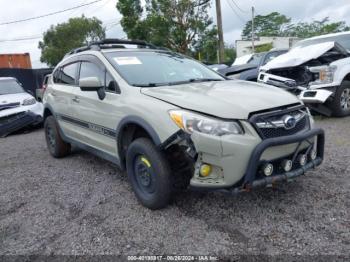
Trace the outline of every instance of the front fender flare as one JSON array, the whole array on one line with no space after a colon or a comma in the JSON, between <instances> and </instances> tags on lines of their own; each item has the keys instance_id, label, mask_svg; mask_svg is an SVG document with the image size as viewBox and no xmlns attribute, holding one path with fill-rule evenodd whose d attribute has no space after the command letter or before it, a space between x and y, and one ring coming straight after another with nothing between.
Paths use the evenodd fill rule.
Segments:
<instances>
[{"instance_id":1,"label":"front fender flare","mask_svg":"<svg viewBox=\"0 0 350 262\"><path fill-rule=\"evenodd\" d=\"M148 134L151 138L154 144L157 146L161 145L161 141L157 133L153 127L146 121L140 117L136 116L127 116L120 121L116 129L116 139L118 151L119 158L120 158L121 165L124 166L123 162L124 164L125 157L123 154L122 147L121 149L122 141L122 131L124 127L130 124L134 124L138 125L144 129Z\"/></svg>"}]
</instances>

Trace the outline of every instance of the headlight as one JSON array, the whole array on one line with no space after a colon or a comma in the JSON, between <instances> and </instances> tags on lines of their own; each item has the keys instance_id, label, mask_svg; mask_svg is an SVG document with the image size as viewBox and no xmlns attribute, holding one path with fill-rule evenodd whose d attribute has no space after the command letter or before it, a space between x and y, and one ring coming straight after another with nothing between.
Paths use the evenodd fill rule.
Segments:
<instances>
[{"instance_id":1,"label":"headlight","mask_svg":"<svg viewBox=\"0 0 350 262\"><path fill-rule=\"evenodd\" d=\"M29 99L25 99L22 104L24 106L32 105L36 103L36 102L35 98L27 98Z\"/></svg>"},{"instance_id":2,"label":"headlight","mask_svg":"<svg viewBox=\"0 0 350 262\"><path fill-rule=\"evenodd\" d=\"M310 85L315 85L333 83L334 73L337 67L335 66L318 66L316 67L310 67L309 69L315 76L315 80L314 82L310 82Z\"/></svg>"},{"instance_id":3,"label":"headlight","mask_svg":"<svg viewBox=\"0 0 350 262\"><path fill-rule=\"evenodd\" d=\"M218 119L213 118L202 115L188 111L182 110L172 110L168 112L172 119L180 128L186 132L191 134L195 131L202 133L219 136L230 134L243 134L244 132L240 124L236 121L225 121Z\"/></svg>"}]
</instances>

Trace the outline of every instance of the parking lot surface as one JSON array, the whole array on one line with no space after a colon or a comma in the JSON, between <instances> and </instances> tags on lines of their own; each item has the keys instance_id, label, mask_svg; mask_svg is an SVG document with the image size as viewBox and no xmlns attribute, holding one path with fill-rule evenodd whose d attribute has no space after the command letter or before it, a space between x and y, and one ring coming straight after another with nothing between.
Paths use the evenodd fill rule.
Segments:
<instances>
[{"instance_id":1,"label":"parking lot surface","mask_svg":"<svg viewBox=\"0 0 350 262\"><path fill-rule=\"evenodd\" d=\"M55 159L50 156L46 148L43 130L37 130L30 133L13 135L0 140L0 255L19 254L59 254L78 255L87 254L150 255L169 254L214 255L220 258L227 258L233 255L320 255L350 255L350 118L336 119L324 119L317 120L317 126L323 127L326 132L326 157L323 165L316 170L291 182L279 185L277 189L266 188L232 197L218 193L183 192L177 195L170 206L163 210L151 211L141 206L137 201L124 174L111 164L80 150L74 150L70 156L62 159Z\"/></svg>"}]
</instances>

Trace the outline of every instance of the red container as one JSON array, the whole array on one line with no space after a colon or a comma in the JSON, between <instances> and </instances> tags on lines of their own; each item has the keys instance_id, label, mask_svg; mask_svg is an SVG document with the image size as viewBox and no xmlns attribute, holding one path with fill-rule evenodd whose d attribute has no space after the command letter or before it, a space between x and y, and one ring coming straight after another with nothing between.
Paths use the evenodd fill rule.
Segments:
<instances>
[{"instance_id":1,"label":"red container","mask_svg":"<svg viewBox=\"0 0 350 262\"><path fill-rule=\"evenodd\" d=\"M32 67L30 58L30 54L29 53L25 53L23 54L0 54L0 68L12 68L31 69Z\"/></svg>"}]
</instances>

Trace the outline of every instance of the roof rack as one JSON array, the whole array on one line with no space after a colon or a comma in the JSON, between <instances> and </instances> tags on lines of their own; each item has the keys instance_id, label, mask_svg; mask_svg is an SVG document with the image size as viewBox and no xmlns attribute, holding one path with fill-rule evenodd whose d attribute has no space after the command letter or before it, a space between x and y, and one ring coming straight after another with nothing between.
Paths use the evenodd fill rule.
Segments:
<instances>
[{"instance_id":1,"label":"roof rack","mask_svg":"<svg viewBox=\"0 0 350 262\"><path fill-rule=\"evenodd\" d=\"M125 45L135 45L139 47L139 48L160 49L164 50L154 45L141 40L135 40L115 39L104 39L102 40L89 43L89 45L81 47L74 49L67 53L65 57L70 55L89 50L93 50L100 51L101 49L116 48L125 48L124 44Z\"/></svg>"}]
</instances>

